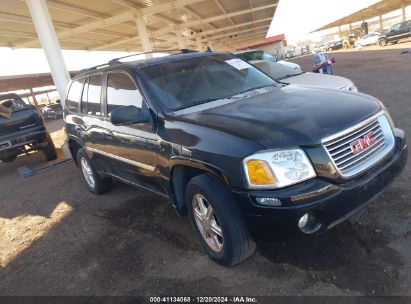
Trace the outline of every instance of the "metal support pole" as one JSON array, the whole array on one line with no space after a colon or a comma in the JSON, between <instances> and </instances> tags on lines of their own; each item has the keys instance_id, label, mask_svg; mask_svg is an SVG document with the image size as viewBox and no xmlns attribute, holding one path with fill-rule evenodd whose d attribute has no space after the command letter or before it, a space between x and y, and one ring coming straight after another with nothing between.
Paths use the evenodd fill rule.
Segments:
<instances>
[{"instance_id":1,"label":"metal support pole","mask_svg":"<svg viewBox=\"0 0 411 304\"><path fill-rule=\"evenodd\" d=\"M145 23L144 18L141 16L137 16L136 20L136 24L139 37L142 47L144 52L152 52L153 50L151 43ZM151 58L153 54L146 54L146 59L147 57Z\"/></svg>"},{"instance_id":2,"label":"metal support pole","mask_svg":"<svg viewBox=\"0 0 411 304\"><path fill-rule=\"evenodd\" d=\"M185 49L186 47L186 41L185 37L184 37L181 29L177 29L176 31L176 35L178 40L178 45L179 49Z\"/></svg>"},{"instance_id":3,"label":"metal support pole","mask_svg":"<svg viewBox=\"0 0 411 304\"><path fill-rule=\"evenodd\" d=\"M353 24L349 23L349 34L353 33L352 32L352 25ZM341 35L340 34L340 36L341 36Z\"/></svg>"},{"instance_id":4,"label":"metal support pole","mask_svg":"<svg viewBox=\"0 0 411 304\"><path fill-rule=\"evenodd\" d=\"M64 100L67 86L70 80L70 76L67 70L66 66L60 47L45 0L26 0L36 31L45 54L50 68L52 77L60 97L63 107L65 107Z\"/></svg>"},{"instance_id":5,"label":"metal support pole","mask_svg":"<svg viewBox=\"0 0 411 304\"><path fill-rule=\"evenodd\" d=\"M380 28L380 32L383 32L384 29L383 24L383 20L382 15L379 15L379 20Z\"/></svg>"},{"instance_id":6,"label":"metal support pole","mask_svg":"<svg viewBox=\"0 0 411 304\"><path fill-rule=\"evenodd\" d=\"M342 33L341 26L337 27L339 28L339 36L342 40L343 36L342 38Z\"/></svg>"}]
</instances>

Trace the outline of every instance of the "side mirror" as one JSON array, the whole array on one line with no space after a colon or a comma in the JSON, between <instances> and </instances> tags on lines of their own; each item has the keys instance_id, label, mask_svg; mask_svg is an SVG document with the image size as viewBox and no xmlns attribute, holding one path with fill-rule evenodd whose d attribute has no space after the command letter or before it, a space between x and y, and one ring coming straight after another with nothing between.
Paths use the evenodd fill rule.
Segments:
<instances>
[{"instance_id":1,"label":"side mirror","mask_svg":"<svg viewBox=\"0 0 411 304\"><path fill-rule=\"evenodd\" d=\"M111 123L114 125L128 125L148 122L149 120L148 115L141 109L134 106L120 106L122 107L118 107L112 111L110 115Z\"/></svg>"}]
</instances>

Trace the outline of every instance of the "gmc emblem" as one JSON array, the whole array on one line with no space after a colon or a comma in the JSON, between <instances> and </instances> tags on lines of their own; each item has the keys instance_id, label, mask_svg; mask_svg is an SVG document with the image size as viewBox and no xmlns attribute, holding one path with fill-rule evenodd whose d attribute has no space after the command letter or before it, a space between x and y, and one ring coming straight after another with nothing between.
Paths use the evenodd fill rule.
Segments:
<instances>
[{"instance_id":1,"label":"gmc emblem","mask_svg":"<svg viewBox=\"0 0 411 304\"><path fill-rule=\"evenodd\" d=\"M354 141L350 144L351 150L354 155L368 148L376 142L376 138L372 138L375 133L376 132L372 131L371 132L365 135L365 136Z\"/></svg>"}]
</instances>

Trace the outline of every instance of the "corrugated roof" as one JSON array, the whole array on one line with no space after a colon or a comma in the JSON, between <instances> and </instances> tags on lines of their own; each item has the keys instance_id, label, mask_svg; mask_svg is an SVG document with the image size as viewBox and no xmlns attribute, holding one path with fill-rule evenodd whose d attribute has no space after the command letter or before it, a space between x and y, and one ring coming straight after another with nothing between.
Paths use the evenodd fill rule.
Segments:
<instances>
[{"instance_id":1,"label":"corrugated roof","mask_svg":"<svg viewBox=\"0 0 411 304\"><path fill-rule=\"evenodd\" d=\"M188 47L195 48L197 35L203 42L214 40L217 45L223 45L227 43L234 46L242 38L248 37L249 33L243 30L255 29L255 40L264 38L275 12L279 0L138 0L101 0L95 1L73 0L46 0L62 49L133 51L141 51L135 21L136 16L143 15L152 41L156 50L177 49L176 29L182 29L188 42ZM40 47L35 29L25 1L7 0L0 0L0 46L16 48L29 47ZM267 27L265 32L260 30L263 26Z\"/></svg>"}]
</instances>

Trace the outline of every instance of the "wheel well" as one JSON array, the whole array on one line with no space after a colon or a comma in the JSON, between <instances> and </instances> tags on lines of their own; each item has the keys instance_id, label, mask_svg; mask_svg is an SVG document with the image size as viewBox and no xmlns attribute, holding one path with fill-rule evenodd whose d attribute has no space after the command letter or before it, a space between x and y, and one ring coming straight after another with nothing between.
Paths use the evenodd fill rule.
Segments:
<instances>
[{"instance_id":1,"label":"wheel well","mask_svg":"<svg viewBox=\"0 0 411 304\"><path fill-rule=\"evenodd\" d=\"M171 174L171 182L172 190L174 197L174 203L180 214L186 214L186 207L185 194L186 186L191 179L196 176L201 174L208 173L214 176L224 184L226 185L228 181L224 179L224 177L217 174L211 170L209 170L206 168L196 168L184 165L177 165L173 167Z\"/></svg>"},{"instance_id":2,"label":"wheel well","mask_svg":"<svg viewBox=\"0 0 411 304\"><path fill-rule=\"evenodd\" d=\"M68 143L69 145L70 151L72 155L74 161L78 166L77 159L77 153L81 146L78 142L72 139L69 139Z\"/></svg>"}]
</instances>

